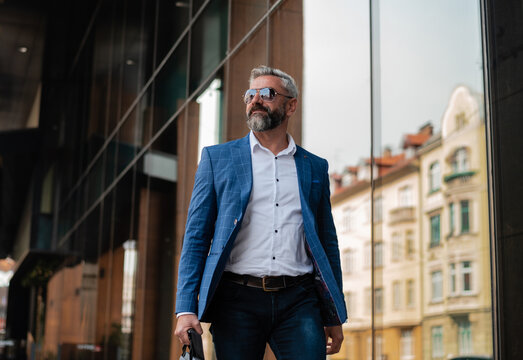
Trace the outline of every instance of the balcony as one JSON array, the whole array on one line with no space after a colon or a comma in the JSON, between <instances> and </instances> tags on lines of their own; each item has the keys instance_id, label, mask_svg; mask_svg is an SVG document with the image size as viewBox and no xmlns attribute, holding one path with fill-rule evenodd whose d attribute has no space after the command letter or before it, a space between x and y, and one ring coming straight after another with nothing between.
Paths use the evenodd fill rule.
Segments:
<instances>
[{"instance_id":1,"label":"balcony","mask_svg":"<svg viewBox=\"0 0 523 360\"><path fill-rule=\"evenodd\" d=\"M405 222L410 222L415 220L415 208L411 206L412 207L400 207L390 210L389 214L390 218L389 224L395 224Z\"/></svg>"},{"instance_id":2,"label":"balcony","mask_svg":"<svg viewBox=\"0 0 523 360\"><path fill-rule=\"evenodd\" d=\"M456 172L445 176L444 178L444 182L450 185L458 182L462 184L467 183L476 172L477 171L463 171L461 172Z\"/></svg>"}]
</instances>

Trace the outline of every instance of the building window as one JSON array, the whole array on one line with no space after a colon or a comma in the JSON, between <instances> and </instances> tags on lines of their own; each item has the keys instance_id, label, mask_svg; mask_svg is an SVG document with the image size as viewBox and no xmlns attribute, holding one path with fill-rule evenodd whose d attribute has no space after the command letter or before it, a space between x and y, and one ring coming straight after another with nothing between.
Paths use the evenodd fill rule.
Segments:
<instances>
[{"instance_id":1,"label":"building window","mask_svg":"<svg viewBox=\"0 0 523 360\"><path fill-rule=\"evenodd\" d=\"M382 302L384 301L383 294L383 289L381 288L376 288L374 293L375 295L375 312L378 314L382 314L383 312L384 303Z\"/></svg>"},{"instance_id":2,"label":"building window","mask_svg":"<svg viewBox=\"0 0 523 360\"><path fill-rule=\"evenodd\" d=\"M439 162L435 162L430 165L429 172L429 180L430 182L429 187L431 192L439 190L441 186L441 178Z\"/></svg>"},{"instance_id":3,"label":"building window","mask_svg":"<svg viewBox=\"0 0 523 360\"><path fill-rule=\"evenodd\" d=\"M354 267L354 251L350 249L349 249L343 252L343 265L344 273L349 274L353 273Z\"/></svg>"},{"instance_id":4,"label":"building window","mask_svg":"<svg viewBox=\"0 0 523 360\"><path fill-rule=\"evenodd\" d=\"M432 357L433 358L442 358L444 355L443 334L443 327L441 326L432 327L431 332Z\"/></svg>"},{"instance_id":5,"label":"building window","mask_svg":"<svg viewBox=\"0 0 523 360\"><path fill-rule=\"evenodd\" d=\"M343 208L342 224L342 228L344 232L349 232L353 230L353 210L350 208L345 208L344 210Z\"/></svg>"},{"instance_id":6,"label":"building window","mask_svg":"<svg viewBox=\"0 0 523 360\"><path fill-rule=\"evenodd\" d=\"M379 243L375 243L374 248L374 267L382 267L383 265L383 243L381 242L377 242Z\"/></svg>"},{"instance_id":7,"label":"building window","mask_svg":"<svg viewBox=\"0 0 523 360\"><path fill-rule=\"evenodd\" d=\"M368 243L366 245L365 243L364 254L364 264L365 268L370 268L371 264L371 245L372 244Z\"/></svg>"},{"instance_id":8,"label":"building window","mask_svg":"<svg viewBox=\"0 0 523 360\"><path fill-rule=\"evenodd\" d=\"M455 228L455 214L454 203L450 203L449 206L449 222L450 234L451 236L454 232Z\"/></svg>"},{"instance_id":9,"label":"building window","mask_svg":"<svg viewBox=\"0 0 523 360\"><path fill-rule=\"evenodd\" d=\"M372 306L372 300L371 295L372 293L371 288L366 288L365 291L365 301L366 307L365 305L365 310L367 314L371 314Z\"/></svg>"},{"instance_id":10,"label":"building window","mask_svg":"<svg viewBox=\"0 0 523 360\"><path fill-rule=\"evenodd\" d=\"M345 294L345 298L347 313L348 313L350 317L354 317L355 309L355 305L354 301L355 301L354 295L352 292L348 292L346 293Z\"/></svg>"},{"instance_id":11,"label":"building window","mask_svg":"<svg viewBox=\"0 0 523 360\"><path fill-rule=\"evenodd\" d=\"M431 273L432 292L432 296L431 298L432 302L438 302L442 300L443 296L443 284L442 271L435 271Z\"/></svg>"},{"instance_id":12,"label":"building window","mask_svg":"<svg viewBox=\"0 0 523 360\"><path fill-rule=\"evenodd\" d=\"M401 235L398 233L394 233L392 236L392 259L393 261L397 261L401 260L402 252Z\"/></svg>"},{"instance_id":13,"label":"building window","mask_svg":"<svg viewBox=\"0 0 523 360\"><path fill-rule=\"evenodd\" d=\"M461 208L461 233L468 233L470 229L469 212L469 200L465 200L460 202Z\"/></svg>"},{"instance_id":14,"label":"building window","mask_svg":"<svg viewBox=\"0 0 523 360\"><path fill-rule=\"evenodd\" d=\"M415 293L414 280L410 279L408 280L407 281L407 307L412 308L414 307L415 301Z\"/></svg>"},{"instance_id":15,"label":"building window","mask_svg":"<svg viewBox=\"0 0 523 360\"><path fill-rule=\"evenodd\" d=\"M455 116L455 120L456 130L462 129L462 128L466 126L468 122L466 116L464 112L460 112Z\"/></svg>"},{"instance_id":16,"label":"building window","mask_svg":"<svg viewBox=\"0 0 523 360\"><path fill-rule=\"evenodd\" d=\"M413 255L415 250L414 241L414 232L410 230L407 230L406 233L406 241L405 239L406 245L406 256L409 257Z\"/></svg>"},{"instance_id":17,"label":"building window","mask_svg":"<svg viewBox=\"0 0 523 360\"><path fill-rule=\"evenodd\" d=\"M467 355L473 353L473 346L471 330L471 325L468 320L459 321L458 332L458 347L459 355Z\"/></svg>"},{"instance_id":18,"label":"building window","mask_svg":"<svg viewBox=\"0 0 523 360\"><path fill-rule=\"evenodd\" d=\"M465 294L471 293L473 289L472 288L472 265L470 261L465 261L461 263L461 279L462 293Z\"/></svg>"},{"instance_id":19,"label":"building window","mask_svg":"<svg viewBox=\"0 0 523 360\"><path fill-rule=\"evenodd\" d=\"M198 154L198 161L200 160L203 147L217 144L219 143L221 104L222 95L221 94L221 79L215 79L209 86L196 100L199 105L199 121Z\"/></svg>"},{"instance_id":20,"label":"building window","mask_svg":"<svg viewBox=\"0 0 523 360\"><path fill-rule=\"evenodd\" d=\"M468 153L466 149L467 148L459 148L454 154L452 158L451 164L453 172L455 173L459 173L468 171L469 169Z\"/></svg>"},{"instance_id":21,"label":"building window","mask_svg":"<svg viewBox=\"0 0 523 360\"><path fill-rule=\"evenodd\" d=\"M378 223L383 221L383 199L380 195L379 197L376 197L374 201L374 223Z\"/></svg>"},{"instance_id":22,"label":"building window","mask_svg":"<svg viewBox=\"0 0 523 360\"><path fill-rule=\"evenodd\" d=\"M400 347L400 360L410 360L414 359L414 351L413 353L414 346L413 341L412 330L408 329L410 330L402 330L401 332Z\"/></svg>"},{"instance_id":23,"label":"building window","mask_svg":"<svg viewBox=\"0 0 523 360\"><path fill-rule=\"evenodd\" d=\"M399 281L395 281L393 284L393 307L396 311L397 310L401 308L401 282Z\"/></svg>"},{"instance_id":24,"label":"building window","mask_svg":"<svg viewBox=\"0 0 523 360\"><path fill-rule=\"evenodd\" d=\"M452 263L451 265L450 263L449 274L449 278L450 276L449 283L450 288L449 290L451 295L455 295L457 291L457 279L456 268L454 263Z\"/></svg>"},{"instance_id":25,"label":"building window","mask_svg":"<svg viewBox=\"0 0 523 360\"><path fill-rule=\"evenodd\" d=\"M366 199L365 204L363 207L363 223L368 224L370 221L370 210L369 199Z\"/></svg>"},{"instance_id":26,"label":"building window","mask_svg":"<svg viewBox=\"0 0 523 360\"><path fill-rule=\"evenodd\" d=\"M399 207L409 207L413 205L412 187L410 186L405 186L401 188L400 188L398 192L398 203Z\"/></svg>"},{"instance_id":27,"label":"building window","mask_svg":"<svg viewBox=\"0 0 523 360\"><path fill-rule=\"evenodd\" d=\"M440 242L440 216L439 214L430 217L431 234L430 241L430 247L432 247L439 246Z\"/></svg>"},{"instance_id":28,"label":"building window","mask_svg":"<svg viewBox=\"0 0 523 360\"><path fill-rule=\"evenodd\" d=\"M375 342L375 360L383 360L383 339L381 335L376 335Z\"/></svg>"}]
</instances>

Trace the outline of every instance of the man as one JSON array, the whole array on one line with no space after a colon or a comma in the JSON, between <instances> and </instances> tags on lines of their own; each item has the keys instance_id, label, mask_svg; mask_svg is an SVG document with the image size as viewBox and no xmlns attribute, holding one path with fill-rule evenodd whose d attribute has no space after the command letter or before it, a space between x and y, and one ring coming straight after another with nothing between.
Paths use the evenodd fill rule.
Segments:
<instances>
[{"instance_id":1,"label":"man","mask_svg":"<svg viewBox=\"0 0 523 360\"><path fill-rule=\"evenodd\" d=\"M179 269L176 308L178 320L175 333L183 344L188 344L187 330L192 327L202 334L200 321L211 322L211 330L218 360L262 359L267 341L278 359L316 360L339 351L343 339L342 324L347 319L343 295L338 244L331 212L327 162L296 145L287 131L289 119L296 111L298 91L294 79L280 70L261 66L251 70L250 87L245 94L247 124L252 131L244 138L204 149L197 172L189 211Z\"/></svg>"}]
</instances>

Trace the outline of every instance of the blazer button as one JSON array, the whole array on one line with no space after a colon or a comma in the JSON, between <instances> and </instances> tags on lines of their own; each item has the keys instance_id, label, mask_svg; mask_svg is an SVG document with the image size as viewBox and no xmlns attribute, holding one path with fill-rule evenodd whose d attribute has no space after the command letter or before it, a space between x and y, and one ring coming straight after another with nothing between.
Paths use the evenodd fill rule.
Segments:
<instances>
[{"instance_id":1,"label":"blazer button","mask_svg":"<svg viewBox=\"0 0 523 360\"><path fill-rule=\"evenodd\" d=\"M236 226L238 221L236 218L234 221L234 225Z\"/></svg>"}]
</instances>

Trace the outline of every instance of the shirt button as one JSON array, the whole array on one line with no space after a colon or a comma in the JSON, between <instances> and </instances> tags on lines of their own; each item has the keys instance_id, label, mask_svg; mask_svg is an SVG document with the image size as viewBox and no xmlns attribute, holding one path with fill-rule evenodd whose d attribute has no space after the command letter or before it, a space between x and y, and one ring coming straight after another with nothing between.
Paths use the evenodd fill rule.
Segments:
<instances>
[{"instance_id":1,"label":"shirt button","mask_svg":"<svg viewBox=\"0 0 523 360\"><path fill-rule=\"evenodd\" d=\"M278 230L275 230L275 233L278 233Z\"/></svg>"},{"instance_id":2,"label":"shirt button","mask_svg":"<svg viewBox=\"0 0 523 360\"><path fill-rule=\"evenodd\" d=\"M276 179L277 182L279 182L279 179Z\"/></svg>"},{"instance_id":3,"label":"shirt button","mask_svg":"<svg viewBox=\"0 0 523 360\"><path fill-rule=\"evenodd\" d=\"M279 206L278 202L277 204L276 202L276 206Z\"/></svg>"},{"instance_id":4,"label":"shirt button","mask_svg":"<svg viewBox=\"0 0 523 360\"><path fill-rule=\"evenodd\" d=\"M275 260L275 257L271 258L274 260Z\"/></svg>"},{"instance_id":5,"label":"shirt button","mask_svg":"<svg viewBox=\"0 0 523 360\"><path fill-rule=\"evenodd\" d=\"M238 220L236 218L234 221L234 225L237 225Z\"/></svg>"},{"instance_id":6,"label":"shirt button","mask_svg":"<svg viewBox=\"0 0 523 360\"><path fill-rule=\"evenodd\" d=\"M275 160L279 159L277 158L279 157L275 157Z\"/></svg>"}]
</instances>

